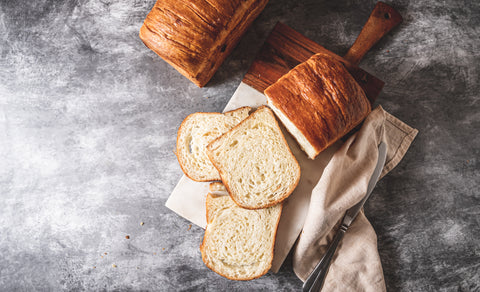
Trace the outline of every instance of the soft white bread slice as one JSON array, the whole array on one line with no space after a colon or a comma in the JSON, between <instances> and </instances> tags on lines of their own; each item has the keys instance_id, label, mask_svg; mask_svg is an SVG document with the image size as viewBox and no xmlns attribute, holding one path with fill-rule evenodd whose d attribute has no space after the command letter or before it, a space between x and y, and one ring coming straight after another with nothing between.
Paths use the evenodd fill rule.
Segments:
<instances>
[{"instance_id":1,"label":"soft white bread slice","mask_svg":"<svg viewBox=\"0 0 480 292\"><path fill-rule=\"evenodd\" d=\"M295 188L300 178L300 166L291 152L273 113L268 107L262 106L234 128L212 142L207 147L207 153L210 159L219 172L223 183L231 197L239 206L250 209L265 208L277 204L287 198Z\"/></svg>"},{"instance_id":2,"label":"soft white bread slice","mask_svg":"<svg viewBox=\"0 0 480 292\"><path fill-rule=\"evenodd\" d=\"M231 280L249 280L257 278L267 273L272 264L276 232L282 209L282 204L263 209L254 210L244 209L235 204L228 195L220 196L208 194L206 199L207 225L203 241L200 247L203 262L213 271Z\"/></svg>"},{"instance_id":3,"label":"soft white bread slice","mask_svg":"<svg viewBox=\"0 0 480 292\"><path fill-rule=\"evenodd\" d=\"M251 107L243 107L223 114L219 113L195 113L188 116L182 123L178 131L177 138L176 155L183 172L191 179L197 181L209 181L220 180L219 174L206 155L206 147L209 143L223 134L232 128L247 117L248 117Z\"/></svg>"}]
</instances>

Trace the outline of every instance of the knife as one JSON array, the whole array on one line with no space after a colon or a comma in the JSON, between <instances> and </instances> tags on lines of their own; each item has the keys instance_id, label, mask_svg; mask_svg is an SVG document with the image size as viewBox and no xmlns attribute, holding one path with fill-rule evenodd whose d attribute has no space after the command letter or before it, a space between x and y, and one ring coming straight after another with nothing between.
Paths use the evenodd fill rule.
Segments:
<instances>
[{"instance_id":1,"label":"knife","mask_svg":"<svg viewBox=\"0 0 480 292\"><path fill-rule=\"evenodd\" d=\"M368 184L366 195L361 201L349 209L347 211L342 220L341 226L330 244L325 254L302 286L304 292L307 291L320 291L322 287L328 271L332 259L339 243L347 230L362 208L364 204L371 194L379 178L384 166L386 159L386 144L382 141L378 148L378 160L376 166Z\"/></svg>"}]
</instances>

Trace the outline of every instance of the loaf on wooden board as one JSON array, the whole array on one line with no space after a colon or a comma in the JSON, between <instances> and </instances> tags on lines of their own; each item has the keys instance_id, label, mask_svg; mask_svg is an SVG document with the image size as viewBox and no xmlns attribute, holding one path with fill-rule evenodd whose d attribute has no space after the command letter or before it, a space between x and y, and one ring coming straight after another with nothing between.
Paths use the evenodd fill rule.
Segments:
<instances>
[{"instance_id":1,"label":"loaf on wooden board","mask_svg":"<svg viewBox=\"0 0 480 292\"><path fill-rule=\"evenodd\" d=\"M313 159L322 151L346 134L361 122L371 112L371 106L363 90L342 64L328 55L321 53L313 56L305 62L298 65L265 90L268 104L309 157Z\"/></svg>"}]
</instances>

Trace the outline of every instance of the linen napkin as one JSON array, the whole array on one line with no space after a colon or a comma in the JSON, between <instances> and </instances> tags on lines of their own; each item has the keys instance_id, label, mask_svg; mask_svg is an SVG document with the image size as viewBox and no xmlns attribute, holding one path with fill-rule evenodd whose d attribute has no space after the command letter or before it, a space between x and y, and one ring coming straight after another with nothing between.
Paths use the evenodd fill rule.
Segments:
<instances>
[{"instance_id":1,"label":"linen napkin","mask_svg":"<svg viewBox=\"0 0 480 292\"><path fill-rule=\"evenodd\" d=\"M378 146L383 140L387 145L387 157L381 176L385 175L397 165L405 154L418 131L410 127L385 111L380 106L373 110L364 122L360 130L348 138L337 150L326 166L320 179L313 189L304 225L296 246L293 258L293 269L297 276L304 282L325 252L336 231L346 211L360 201L366 193L368 183L373 172L378 158ZM356 219L349 228L340 244L334 257L324 284L324 291L386 291L381 263L377 248L377 239L374 229L361 211Z\"/></svg>"}]
</instances>

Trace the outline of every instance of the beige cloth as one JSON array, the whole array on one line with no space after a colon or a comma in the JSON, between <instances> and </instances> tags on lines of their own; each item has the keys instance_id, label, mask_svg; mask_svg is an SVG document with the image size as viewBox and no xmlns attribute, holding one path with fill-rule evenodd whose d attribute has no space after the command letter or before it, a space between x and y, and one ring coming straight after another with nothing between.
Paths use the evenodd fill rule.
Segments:
<instances>
[{"instance_id":1,"label":"beige cloth","mask_svg":"<svg viewBox=\"0 0 480 292\"><path fill-rule=\"evenodd\" d=\"M347 209L359 202L366 193L368 183L376 165L378 154L378 145L383 140L387 145L387 157L381 178L397 165L405 154L418 131L410 127L386 112L379 105L366 119L361 129L350 137L336 152L325 168L322 176L312 192L310 204L304 226L295 249L293 264L294 272L304 282L321 258L338 228L339 223ZM374 230L362 211L349 228L340 244L334 257L324 285L324 291L386 291L380 259L377 248L377 238Z\"/></svg>"}]
</instances>

